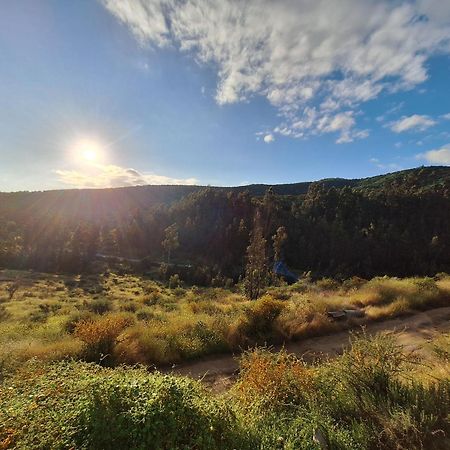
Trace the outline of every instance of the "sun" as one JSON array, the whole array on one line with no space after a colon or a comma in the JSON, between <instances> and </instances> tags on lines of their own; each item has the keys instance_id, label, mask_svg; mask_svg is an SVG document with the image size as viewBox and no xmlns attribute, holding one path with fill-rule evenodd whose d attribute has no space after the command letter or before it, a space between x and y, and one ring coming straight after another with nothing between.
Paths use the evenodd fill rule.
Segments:
<instances>
[{"instance_id":1,"label":"sun","mask_svg":"<svg viewBox=\"0 0 450 450\"><path fill-rule=\"evenodd\" d=\"M92 163L98 161L102 154L102 146L99 142L92 139L82 139L74 145L74 151L76 158L80 161L88 162Z\"/></svg>"},{"instance_id":2,"label":"sun","mask_svg":"<svg viewBox=\"0 0 450 450\"><path fill-rule=\"evenodd\" d=\"M97 158L97 154L95 150L90 148L86 148L88 149L83 150L82 157L88 161L95 161Z\"/></svg>"}]
</instances>

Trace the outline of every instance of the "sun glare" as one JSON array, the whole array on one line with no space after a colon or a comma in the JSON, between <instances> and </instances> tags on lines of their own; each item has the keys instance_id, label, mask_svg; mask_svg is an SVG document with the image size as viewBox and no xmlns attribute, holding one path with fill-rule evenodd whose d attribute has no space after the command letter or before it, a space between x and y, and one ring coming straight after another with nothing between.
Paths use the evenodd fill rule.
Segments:
<instances>
[{"instance_id":1,"label":"sun glare","mask_svg":"<svg viewBox=\"0 0 450 450\"><path fill-rule=\"evenodd\" d=\"M76 143L74 147L74 152L76 157L79 161L90 162L95 162L101 157L102 153L102 147L99 142L89 139L83 139Z\"/></svg>"}]
</instances>

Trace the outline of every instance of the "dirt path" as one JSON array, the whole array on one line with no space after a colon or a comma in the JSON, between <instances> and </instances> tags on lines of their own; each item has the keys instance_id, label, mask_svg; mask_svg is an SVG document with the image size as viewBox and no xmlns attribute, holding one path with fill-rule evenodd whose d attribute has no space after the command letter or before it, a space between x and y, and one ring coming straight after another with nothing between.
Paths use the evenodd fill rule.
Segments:
<instances>
[{"instance_id":1,"label":"dirt path","mask_svg":"<svg viewBox=\"0 0 450 450\"><path fill-rule=\"evenodd\" d=\"M435 335L442 332L450 332L450 306L431 310L380 322L373 322L365 325L366 331L370 335L385 331L395 332L398 343L407 349L420 351L421 347ZM219 392L224 391L234 383L238 369L237 356L227 354L208 358L188 363L183 363L166 370L164 372L193 377L195 379L200 379L214 391ZM329 335L306 339L296 342L290 342L285 345L287 351L310 361L318 358L338 356L349 343L350 329Z\"/></svg>"}]
</instances>

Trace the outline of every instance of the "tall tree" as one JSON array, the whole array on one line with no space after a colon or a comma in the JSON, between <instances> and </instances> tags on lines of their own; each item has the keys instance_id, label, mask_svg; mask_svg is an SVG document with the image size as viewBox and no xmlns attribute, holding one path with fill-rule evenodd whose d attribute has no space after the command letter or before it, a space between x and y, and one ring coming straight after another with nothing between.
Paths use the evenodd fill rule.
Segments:
<instances>
[{"instance_id":1,"label":"tall tree","mask_svg":"<svg viewBox=\"0 0 450 450\"><path fill-rule=\"evenodd\" d=\"M167 252L167 261L169 265L170 263L171 253L179 247L178 229L176 224L172 224L164 230L165 238L162 242L162 246Z\"/></svg>"},{"instance_id":2,"label":"tall tree","mask_svg":"<svg viewBox=\"0 0 450 450\"><path fill-rule=\"evenodd\" d=\"M254 300L260 296L267 285L269 277L267 264L266 249L266 241L263 236L263 230L261 224L260 214L258 212L255 219L254 227L250 239L250 244L247 248L244 284L244 292L247 298Z\"/></svg>"},{"instance_id":3,"label":"tall tree","mask_svg":"<svg viewBox=\"0 0 450 450\"><path fill-rule=\"evenodd\" d=\"M282 257L283 247L287 239L287 234L286 230L284 226L280 226L277 230L276 234L272 237L273 242L274 258L275 262L283 258Z\"/></svg>"}]
</instances>

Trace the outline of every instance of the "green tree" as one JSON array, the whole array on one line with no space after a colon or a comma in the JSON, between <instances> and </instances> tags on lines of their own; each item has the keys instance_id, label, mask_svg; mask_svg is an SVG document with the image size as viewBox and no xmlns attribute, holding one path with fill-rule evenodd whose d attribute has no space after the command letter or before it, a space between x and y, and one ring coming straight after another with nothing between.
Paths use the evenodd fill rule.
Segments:
<instances>
[{"instance_id":1,"label":"green tree","mask_svg":"<svg viewBox=\"0 0 450 450\"><path fill-rule=\"evenodd\" d=\"M282 253L283 247L286 241L288 236L286 230L284 226L280 226L277 230L276 234L272 237L273 242L274 258L275 261L282 259Z\"/></svg>"},{"instance_id":2,"label":"green tree","mask_svg":"<svg viewBox=\"0 0 450 450\"><path fill-rule=\"evenodd\" d=\"M162 242L162 247L166 250L167 254L167 263L170 264L170 259L172 251L176 250L179 246L178 228L176 224L172 224L164 230L165 239Z\"/></svg>"},{"instance_id":3,"label":"green tree","mask_svg":"<svg viewBox=\"0 0 450 450\"><path fill-rule=\"evenodd\" d=\"M260 297L268 283L269 278L268 273L266 251L266 241L263 236L263 231L261 226L259 213L258 212L250 239L250 244L247 248L246 257L246 263L244 283L244 292L247 298L254 300Z\"/></svg>"}]
</instances>

